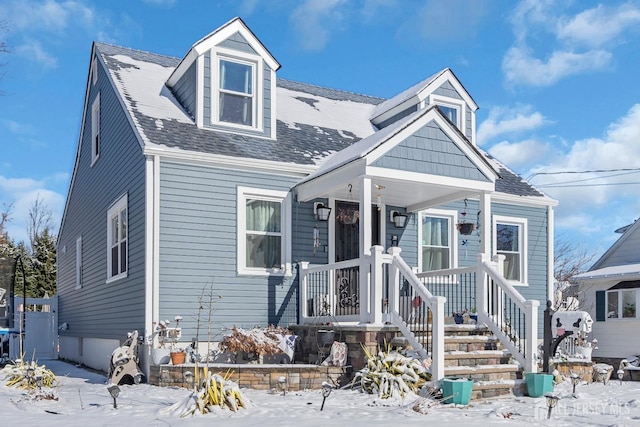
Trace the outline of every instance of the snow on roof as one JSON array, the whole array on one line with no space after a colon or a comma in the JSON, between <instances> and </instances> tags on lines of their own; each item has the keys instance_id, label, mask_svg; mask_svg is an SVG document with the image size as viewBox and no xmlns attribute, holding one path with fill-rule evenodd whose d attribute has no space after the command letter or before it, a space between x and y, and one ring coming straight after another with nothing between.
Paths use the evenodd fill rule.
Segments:
<instances>
[{"instance_id":1,"label":"snow on roof","mask_svg":"<svg viewBox=\"0 0 640 427\"><path fill-rule=\"evenodd\" d=\"M323 128L336 129L342 137L353 139L361 139L373 134L375 129L368 119L375 106L371 104L355 102L350 100L337 100L288 89L278 86L276 91L277 101L277 118L293 129L297 129L299 124L306 124ZM319 128L317 132L323 132Z\"/></svg>"},{"instance_id":2,"label":"snow on roof","mask_svg":"<svg viewBox=\"0 0 640 427\"><path fill-rule=\"evenodd\" d=\"M589 281L601 279L614 279L640 277L640 264L636 263L637 264L620 265L607 267L582 273L575 276L575 278L581 281Z\"/></svg>"},{"instance_id":3,"label":"snow on roof","mask_svg":"<svg viewBox=\"0 0 640 427\"><path fill-rule=\"evenodd\" d=\"M372 112L370 119L377 117L392 108L415 96L441 74L447 70L446 68L430 76L409 88L395 96L379 104Z\"/></svg>"},{"instance_id":4,"label":"snow on roof","mask_svg":"<svg viewBox=\"0 0 640 427\"><path fill-rule=\"evenodd\" d=\"M134 121L137 117L133 114L134 110L154 119L159 130L163 128L163 120L175 120L182 123L193 123L192 119L182 108L165 85L166 80L174 69L173 67L166 67L152 62L137 60L125 55L119 54L111 57L125 66L114 72L115 76L114 82L120 92L124 95L124 101ZM136 123L146 144L152 144L151 140L145 136L141 125Z\"/></svg>"},{"instance_id":5,"label":"snow on roof","mask_svg":"<svg viewBox=\"0 0 640 427\"><path fill-rule=\"evenodd\" d=\"M431 107L426 109L421 109L401 119L365 138L351 145L343 150L328 157L321 164L317 170L305 178L302 182L308 181L313 179L350 162L364 157L370 152L432 109Z\"/></svg>"}]
</instances>

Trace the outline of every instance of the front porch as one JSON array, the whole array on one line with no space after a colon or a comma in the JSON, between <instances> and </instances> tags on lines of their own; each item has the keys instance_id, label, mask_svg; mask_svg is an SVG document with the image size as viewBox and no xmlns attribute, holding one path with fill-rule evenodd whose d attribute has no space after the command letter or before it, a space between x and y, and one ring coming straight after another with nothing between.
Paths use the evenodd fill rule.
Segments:
<instances>
[{"instance_id":1,"label":"front porch","mask_svg":"<svg viewBox=\"0 0 640 427\"><path fill-rule=\"evenodd\" d=\"M475 266L416 274L400 255L400 248L391 247L385 255L381 246L373 246L370 254L355 260L325 265L300 264L300 324L321 326L326 329L330 325L345 334L343 342L353 341L349 347L349 363L358 370L364 353L356 347L363 345L370 351L383 342L389 342L397 335L403 336L409 345L424 358L432 358L431 371L435 381L445 377L445 318L464 311L475 311L478 324L485 324L526 372L538 372L538 301L524 299L502 274L504 256L489 260L485 255L479 255ZM314 339L303 336L303 342Z\"/></svg>"}]
</instances>

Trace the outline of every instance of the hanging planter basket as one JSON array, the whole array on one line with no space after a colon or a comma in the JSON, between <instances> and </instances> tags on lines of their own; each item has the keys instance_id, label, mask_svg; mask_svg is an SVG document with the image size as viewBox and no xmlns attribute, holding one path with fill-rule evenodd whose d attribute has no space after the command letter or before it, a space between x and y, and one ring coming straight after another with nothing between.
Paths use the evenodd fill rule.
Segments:
<instances>
[{"instance_id":1,"label":"hanging planter basket","mask_svg":"<svg viewBox=\"0 0 640 427\"><path fill-rule=\"evenodd\" d=\"M461 235L470 235L475 229L475 224L473 223L469 223L463 222L465 223L460 223L456 224L456 228L457 228Z\"/></svg>"}]
</instances>

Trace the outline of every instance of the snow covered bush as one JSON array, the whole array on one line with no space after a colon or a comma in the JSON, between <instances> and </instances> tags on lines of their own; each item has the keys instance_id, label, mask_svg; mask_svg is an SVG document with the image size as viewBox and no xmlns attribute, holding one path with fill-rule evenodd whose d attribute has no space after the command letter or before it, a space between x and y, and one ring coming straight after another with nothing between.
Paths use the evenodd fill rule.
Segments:
<instances>
[{"instance_id":1,"label":"snow covered bush","mask_svg":"<svg viewBox=\"0 0 640 427\"><path fill-rule=\"evenodd\" d=\"M359 385L363 391L372 394L376 394L382 399L399 397L403 399L408 392L417 394L426 382L431 380L431 375L429 371L430 359L423 360L405 355L388 347L386 351L379 350L377 354L373 355L363 348L367 358L367 366L356 373L352 385Z\"/></svg>"}]
</instances>

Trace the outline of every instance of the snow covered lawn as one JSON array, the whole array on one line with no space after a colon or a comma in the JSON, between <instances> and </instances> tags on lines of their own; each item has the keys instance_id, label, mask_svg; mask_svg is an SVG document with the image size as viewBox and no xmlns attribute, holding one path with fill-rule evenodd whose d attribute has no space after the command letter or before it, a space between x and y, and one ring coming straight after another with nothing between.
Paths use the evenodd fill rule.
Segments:
<instances>
[{"instance_id":1,"label":"snow covered lawn","mask_svg":"<svg viewBox=\"0 0 640 427\"><path fill-rule=\"evenodd\" d=\"M59 386L53 389L43 389L41 395L53 394L58 400L38 399L23 390L0 385L1 418L4 426L63 426L73 427L104 426L134 427L153 426L189 426L210 425L224 418L224 426L346 426L477 425L550 425L567 426L612 425L623 426L640 425L640 382L617 382L584 384L578 385L576 397L572 396L569 380L555 387L555 393L561 397L548 422L545 398L520 397L472 403L467 407L458 407L413 397L403 400L385 400L354 390L334 390L326 400L324 411L319 411L323 400L321 391L290 392L284 396L280 393L249 390L243 390L249 408L234 413L224 409L212 414L182 419L170 413L168 407L190 395L186 389L156 387L147 384L122 386L116 410L107 389L105 376L84 370L62 361L49 361L44 364L58 376Z\"/></svg>"}]
</instances>

